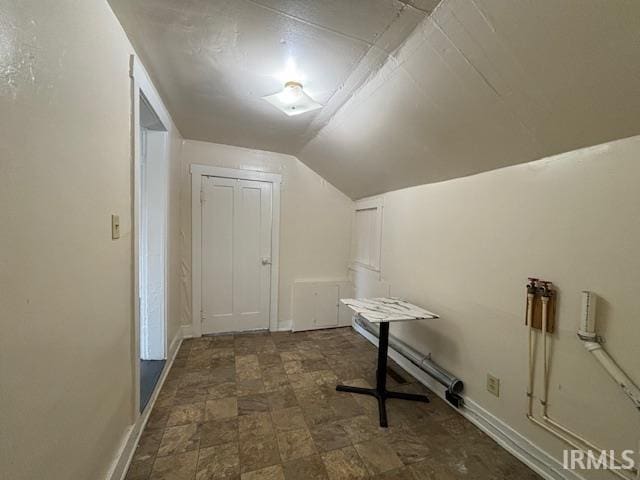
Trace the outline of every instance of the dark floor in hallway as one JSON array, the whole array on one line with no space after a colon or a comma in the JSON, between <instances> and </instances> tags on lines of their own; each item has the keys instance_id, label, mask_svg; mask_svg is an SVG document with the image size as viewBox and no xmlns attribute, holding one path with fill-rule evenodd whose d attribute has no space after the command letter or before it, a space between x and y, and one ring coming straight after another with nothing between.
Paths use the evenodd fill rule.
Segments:
<instances>
[{"instance_id":1,"label":"dark floor in hallway","mask_svg":"<svg viewBox=\"0 0 640 480\"><path fill-rule=\"evenodd\" d=\"M140 360L140 411L143 411L150 399L154 389L159 379L166 360Z\"/></svg>"},{"instance_id":2,"label":"dark floor in hallway","mask_svg":"<svg viewBox=\"0 0 640 480\"><path fill-rule=\"evenodd\" d=\"M184 340L152 412L127 476L126 480L249 480L378 479L397 480L506 479L533 480L539 477L398 367L393 366L409 383L401 384L388 375L388 386L400 391L428 393L432 403L422 404L398 400L388 400L389 429L379 428L376 400L371 397L335 392L336 382L370 387L375 381L376 348L349 327L315 332L229 335Z\"/></svg>"}]
</instances>

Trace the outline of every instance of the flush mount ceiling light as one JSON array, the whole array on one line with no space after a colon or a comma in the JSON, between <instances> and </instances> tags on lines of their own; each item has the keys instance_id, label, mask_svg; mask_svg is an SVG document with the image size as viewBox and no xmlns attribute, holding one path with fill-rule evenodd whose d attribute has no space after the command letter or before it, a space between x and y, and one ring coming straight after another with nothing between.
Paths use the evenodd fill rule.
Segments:
<instances>
[{"instance_id":1,"label":"flush mount ceiling light","mask_svg":"<svg viewBox=\"0 0 640 480\"><path fill-rule=\"evenodd\" d=\"M262 98L277 108L288 116L293 116L308 112L323 107L319 103L315 102L311 97L304 92L302 83L294 81L286 82L282 91Z\"/></svg>"}]
</instances>

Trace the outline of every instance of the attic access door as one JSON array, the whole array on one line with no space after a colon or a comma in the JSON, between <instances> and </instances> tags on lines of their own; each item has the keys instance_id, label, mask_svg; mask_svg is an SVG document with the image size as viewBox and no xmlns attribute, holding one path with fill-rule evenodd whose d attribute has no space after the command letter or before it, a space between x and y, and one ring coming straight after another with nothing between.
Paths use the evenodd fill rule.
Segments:
<instances>
[{"instance_id":1,"label":"attic access door","mask_svg":"<svg viewBox=\"0 0 640 480\"><path fill-rule=\"evenodd\" d=\"M203 176L201 185L202 219L202 295L201 306L202 334L268 329L269 323L271 281L272 183L210 176Z\"/></svg>"}]
</instances>

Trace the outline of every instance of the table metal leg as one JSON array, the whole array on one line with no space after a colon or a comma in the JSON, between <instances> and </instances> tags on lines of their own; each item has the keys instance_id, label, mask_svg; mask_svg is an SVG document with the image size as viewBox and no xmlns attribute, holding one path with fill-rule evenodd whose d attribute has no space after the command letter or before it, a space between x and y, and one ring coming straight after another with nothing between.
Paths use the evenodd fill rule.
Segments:
<instances>
[{"instance_id":1,"label":"table metal leg","mask_svg":"<svg viewBox=\"0 0 640 480\"><path fill-rule=\"evenodd\" d=\"M341 385L336 386L337 391L369 395L378 399L380 426L386 428L388 425L385 402L387 398L391 398L424 402L428 404L429 400L425 395L421 395L398 392L386 391L386 378L388 347L389 327L389 322L382 322L380 326L378 353L378 360L376 376L376 389L365 388Z\"/></svg>"}]
</instances>

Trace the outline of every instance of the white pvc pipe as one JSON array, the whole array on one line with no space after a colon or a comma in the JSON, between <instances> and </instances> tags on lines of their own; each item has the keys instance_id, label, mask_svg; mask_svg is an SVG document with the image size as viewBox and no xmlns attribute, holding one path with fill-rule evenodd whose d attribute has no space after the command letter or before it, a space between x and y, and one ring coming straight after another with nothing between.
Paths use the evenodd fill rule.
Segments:
<instances>
[{"instance_id":1,"label":"white pvc pipe","mask_svg":"<svg viewBox=\"0 0 640 480\"><path fill-rule=\"evenodd\" d=\"M598 447L591 444L562 426L548 418L544 418L545 421L562 431L563 433L551 428L531 415L527 415L527 418L532 422L541 428L555 436L569 445L575 450L579 450L585 453L590 450L594 452L599 452L603 450ZM637 474L640 478L640 471L634 468L626 471L617 469L608 469L608 471L625 480L632 480L626 473L627 471L631 475ZM622 466L621 462L614 458L613 461L615 465L619 468ZM564 434L568 434L570 437L565 436Z\"/></svg>"},{"instance_id":2,"label":"white pvc pipe","mask_svg":"<svg viewBox=\"0 0 640 480\"><path fill-rule=\"evenodd\" d=\"M534 297L534 294L528 292L527 297L527 317L529 348L529 376L527 396L528 396L528 415L533 416L533 401L534 379L534 335L532 321L532 313Z\"/></svg>"},{"instance_id":3,"label":"white pvc pipe","mask_svg":"<svg viewBox=\"0 0 640 480\"><path fill-rule=\"evenodd\" d=\"M582 291L582 305L580 323L578 332L578 336L582 339L587 340L596 340L595 320L596 302L597 298L593 293L586 291Z\"/></svg>"},{"instance_id":4,"label":"white pvc pipe","mask_svg":"<svg viewBox=\"0 0 640 480\"><path fill-rule=\"evenodd\" d=\"M556 428L556 431L548 426L541 423L534 418L529 419L551 433L560 438L575 448L583 451L602 452L603 449L595 445L547 416L542 417L546 423ZM626 480L630 480L628 475L625 472L635 476L634 474L640 474L639 470L635 468L630 469L625 471L616 469L607 470ZM569 440L557 431L558 430L568 435L582 444L582 446L576 446L575 442ZM622 466L622 462L614 456L611 461L619 468Z\"/></svg>"},{"instance_id":5,"label":"white pvc pipe","mask_svg":"<svg viewBox=\"0 0 640 480\"><path fill-rule=\"evenodd\" d=\"M584 345L587 351L591 352L613 379L622 389L625 394L630 398L638 410L640 410L640 388L636 385L633 382L613 360L603 348L601 344L596 342L585 342Z\"/></svg>"},{"instance_id":6,"label":"white pvc pipe","mask_svg":"<svg viewBox=\"0 0 640 480\"><path fill-rule=\"evenodd\" d=\"M546 417L548 408L548 392L549 374L548 361L547 342L548 334L547 330L548 320L548 307L549 297L542 295L542 325L543 347L543 361L544 369L543 396L541 402L543 406L543 416Z\"/></svg>"},{"instance_id":7,"label":"white pvc pipe","mask_svg":"<svg viewBox=\"0 0 640 480\"><path fill-rule=\"evenodd\" d=\"M584 346L598 361L631 400L634 404L636 408L640 411L640 389L613 360L598 341L596 333L596 324L595 313L596 295L591 292L583 291L582 306L582 312L580 326L578 333L579 338L584 341Z\"/></svg>"},{"instance_id":8,"label":"white pvc pipe","mask_svg":"<svg viewBox=\"0 0 640 480\"><path fill-rule=\"evenodd\" d=\"M548 312L547 309L548 305L543 299L542 330L545 362L544 375L544 381L545 389L542 403L544 412L543 417L544 423L534 417L532 404L533 396L534 374L533 363L534 359L532 317L532 308L534 295L528 294L527 299L527 310L526 314L529 327L529 386L527 394L529 398L529 405L527 417L531 422L560 439L577 450L585 451L589 449L593 451L602 451L602 449L550 418L547 413L547 407L548 365L546 347L546 328ZM591 323L584 324L591 327L595 338L595 301L592 305ZM628 476L622 470L608 470L624 480L630 480ZM640 480L640 469L635 468L628 471L630 473ZM602 352L607 355L598 343L593 343L601 348L593 350ZM620 466L621 462L616 458L612 459L616 465ZM585 329L585 332L589 333L589 329ZM583 311L583 319L586 318Z\"/></svg>"}]
</instances>

